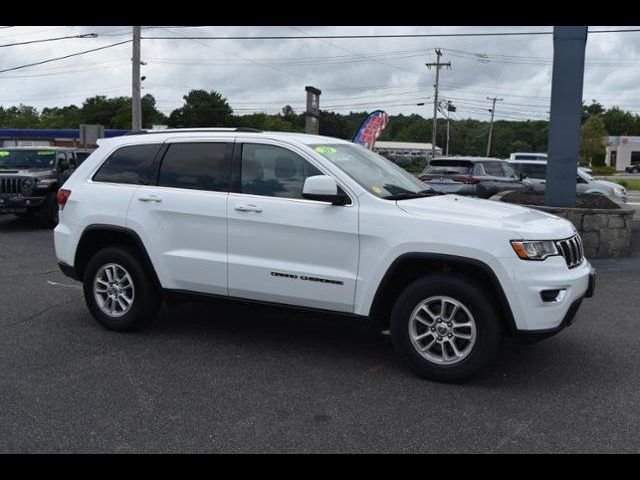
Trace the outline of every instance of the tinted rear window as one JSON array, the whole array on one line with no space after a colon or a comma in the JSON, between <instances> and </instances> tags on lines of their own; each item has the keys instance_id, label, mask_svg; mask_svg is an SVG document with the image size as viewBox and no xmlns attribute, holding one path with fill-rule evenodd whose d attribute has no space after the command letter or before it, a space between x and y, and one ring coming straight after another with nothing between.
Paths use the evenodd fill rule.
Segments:
<instances>
[{"instance_id":1,"label":"tinted rear window","mask_svg":"<svg viewBox=\"0 0 640 480\"><path fill-rule=\"evenodd\" d=\"M468 175L474 165L470 162L458 161L439 161L435 160L430 163L425 172L428 175Z\"/></svg>"},{"instance_id":2,"label":"tinted rear window","mask_svg":"<svg viewBox=\"0 0 640 480\"><path fill-rule=\"evenodd\" d=\"M103 164L95 175L93 180L97 182L102 182L140 185L149 183L151 165L161 145L157 144L150 145L139 145L123 147L115 151Z\"/></svg>"},{"instance_id":3,"label":"tinted rear window","mask_svg":"<svg viewBox=\"0 0 640 480\"><path fill-rule=\"evenodd\" d=\"M209 191L228 191L230 183L230 166L229 143L176 143L169 146L161 166L158 183L160 186Z\"/></svg>"}]
</instances>

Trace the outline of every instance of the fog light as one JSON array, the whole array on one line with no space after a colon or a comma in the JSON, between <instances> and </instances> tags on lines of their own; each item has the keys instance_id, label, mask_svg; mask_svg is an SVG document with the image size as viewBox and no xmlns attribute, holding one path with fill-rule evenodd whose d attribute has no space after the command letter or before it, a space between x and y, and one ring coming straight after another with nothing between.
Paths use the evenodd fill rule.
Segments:
<instances>
[{"instance_id":1,"label":"fog light","mask_svg":"<svg viewBox=\"0 0 640 480\"><path fill-rule=\"evenodd\" d=\"M566 289L554 289L550 290L544 290L539 293L543 302L548 303L557 303L561 302L564 298L566 294Z\"/></svg>"}]
</instances>

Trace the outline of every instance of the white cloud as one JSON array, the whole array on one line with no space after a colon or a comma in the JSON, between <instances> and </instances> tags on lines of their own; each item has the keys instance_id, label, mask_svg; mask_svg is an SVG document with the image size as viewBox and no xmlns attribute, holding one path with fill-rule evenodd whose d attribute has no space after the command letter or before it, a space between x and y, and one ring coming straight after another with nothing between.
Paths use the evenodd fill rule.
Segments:
<instances>
[{"instance_id":1,"label":"white cloud","mask_svg":"<svg viewBox=\"0 0 640 480\"><path fill-rule=\"evenodd\" d=\"M429 102L433 94L434 69L428 70L424 64L435 60L434 48L441 47L444 53L443 61L451 61L452 68L441 72L441 96L457 105L456 118L487 118L489 105L485 97L496 95L505 99L496 107L497 118L545 118L548 112L551 79L552 35L537 36L322 40L144 40L142 50L145 93L154 94L160 108L167 113L181 105L183 95L191 88L215 89L225 95L238 113L247 113L254 110L276 112L285 104L291 104L299 111L303 109L306 84L322 89L321 105L343 112L384 108L390 113L431 115L429 106L415 106L419 102ZM24 103L38 107L80 104L88 95L129 95L131 46L126 45L36 67L0 74L0 104L6 106ZM607 106L617 105L640 112L640 84L637 80L640 69L640 33L590 34L587 46L584 95L585 100L597 99ZM0 44L43 38L93 32L101 34L98 39L80 39L2 48L0 70L124 40L130 36L130 28L119 26L83 27L52 27L38 26L0 29ZM145 28L143 35L267 35L421 33L484 31L550 31L550 27L283 27L262 27Z\"/></svg>"}]
</instances>

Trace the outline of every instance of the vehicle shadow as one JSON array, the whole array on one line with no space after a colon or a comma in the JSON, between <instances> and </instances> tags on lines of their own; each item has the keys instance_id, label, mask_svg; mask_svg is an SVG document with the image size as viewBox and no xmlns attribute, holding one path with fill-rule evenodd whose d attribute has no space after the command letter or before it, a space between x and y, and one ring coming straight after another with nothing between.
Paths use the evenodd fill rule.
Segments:
<instances>
[{"instance_id":1,"label":"vehicle shadow","mask_svg":"<svg viewBox=\"0 0 640 480\"><path fill-rule=\"evenodd\" d=\"M148 334L172 338L179 342L196 340L227 345L246 350L247 355L266 355L273 357L283 354L283 359L293 354L306 357L308 361L326 362L339 375L343 368L361 367L364 372L383 371L398 378L422 381L401 363L393 348L390 337L379 335L367 321L334 315L290 311L268 307L211 301L205 304L186 304L164 308L155 323L147 329ZM542 383L545 387L566 385L568 380L588 385L590 375L595 375L597 363L591 350L574 345L574 339L568 338L550 338L535 345L524 345L506 337L494 362L478 375L461 383L472 389L530 388L533 383Z\"/></svg>"},{"instance_id":2,"label":"vehicle shadow","mask_svg":"<svg viewBox=\"0 0 640 480\"><path fill-rule=\"evenodd\" d=\"M19 217L12 215L0 215L0 232L24 232L38 230L44 230L38 223L36 217Z\"/></svg>"},{"instance_id":3,"label":"vehicle shadow","mask_svg":"<svg viewBox=\"0 0 640 480\"><path fill-rule=\"evenodd\" d=\"M341 362L364 361L371 364L395 360L395 355L389 338L377 334L368 321L344 316L302 311L293 311L272 307L212 300L204 303L187 303L174 306L163 307L157 319L146 332L155 335L169 336L175 339L207 339L213 342L219 341L239 347L246 347L248 352L257 351L276 354L285 351L329 357Z\"/></svg>"}]
</instances>

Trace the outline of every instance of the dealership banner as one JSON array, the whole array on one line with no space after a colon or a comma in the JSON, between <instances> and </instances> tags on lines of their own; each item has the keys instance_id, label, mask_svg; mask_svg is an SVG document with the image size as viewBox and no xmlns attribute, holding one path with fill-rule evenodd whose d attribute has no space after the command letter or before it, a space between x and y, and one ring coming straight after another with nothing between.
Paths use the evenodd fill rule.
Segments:
<instances>
[{"instance_id":1,"label":"dealership banner","mask_svg":"<svg viewBox=\"0 0 640 480\"><path fill-rule=\"evenodd\" d=\"M361 145L370 150L372 150L376 141L381 135L389 123L389 115L385 112L381 110L376 110L369 115L363 122L357 132L353 140L353 142Z\"/></svg>"}]
</instances>

